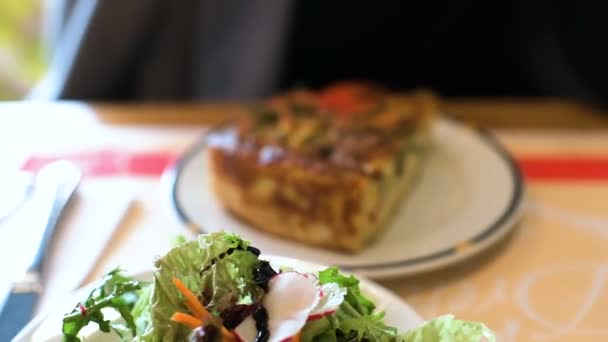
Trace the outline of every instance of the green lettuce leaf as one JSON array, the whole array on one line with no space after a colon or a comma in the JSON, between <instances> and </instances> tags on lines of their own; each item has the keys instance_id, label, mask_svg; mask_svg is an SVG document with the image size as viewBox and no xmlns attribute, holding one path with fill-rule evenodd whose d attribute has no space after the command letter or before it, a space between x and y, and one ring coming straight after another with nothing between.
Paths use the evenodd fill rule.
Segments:
<instances>
[{"instance_id":1,"label":"green lettuce leaf","mask_svg":"<svg viewBox=\"0 0 608 342\"><path fill-rule=\"evenodd\" d=\"M349 340L361 341L365 340L370 341L387 342L394 341L397 334L396 328L386 326L383 321L384 313L378 313L365 316L347 318L342 321L339 326L339 330L346 336L348 336L352 339L344 339Z\"/></svg>"},{"instance_id":2,"label":"green lettuce leaf","mask_svg":"<svg viewBox=\"0 0 608 342\"><path fill-rule=\"evenodd\" d=\"M337 268L329 268L319 273L319 280L320 284L335 283L348 290L344 301L336 312L330 316L307 323L302 332L302 342L308 342L312 341L319 342L353 342L357 341L404 342L469 342L486 341L491 342L497 340L491 330L481 323L458 320L451 315L441 316L401 335L397 335L397 329L384 324L384 313L374 312L375 307L373 303L360 292L358 280L353 276L346 276L340 273Z\"/></svg>"},{"instance_id":3,"label":"green lettuce leaf","mask_svg":"<svg viewBox=\"0 0 608 342\"><path fill-rule=\"evenodd\" d=\"M91 323L97 324L102 332L110 333L113 330L122 337L125 334L135 335L137 328L131 311L138 299L142 286L149 286L149 284L139 282L131 278L124 276L119 269L115 269L105 276L101 285L95 288L83 302L78 303L72 311L64 316L62 329L63 335L63 341L67 342L80 341L78 335L81 329ZM120 313L124 323L113 323L103 315L102 309L110 308L115 310Z\"/></svg>"},{"instance_id":4,"label":"green lettuce leaf","mask_svg":"<svg viewBox=\"0 0 608 342\"><path fill-rule=\"evenodd\" d=\"M375 306L373 302L361 294L359 286L359 280L352 275L347 277L339 272L338 268L334 267L331 267L327 269L319 272L319 280L320 284L332 283L336 283L340 286L347 289L347 294L345 298L346 302L350 303L360 314L365 315L371 314L375 308Z\"/></svg>"},{"instance_id":5,"label":"green lettuce leaf","mask_svg":"<svg viewBox=\"0 0 608 342\"><path fill-rule=\"evenodd\" d=\"M136 292L137 298L130 313L132 318L132 321L135 326L135 338L132 329L122 322L113 322L112 327L116 333L120 336L120 341L125 342L138 341L138 336L142 335L147 330L151 323L150 307L151 305L151 296L153 292L153 288L152 283L148 283Z\"/></svg>"},{"instance_id":6,"label":"green lettuce leaf","mask_svg":"<svg viewBox=\"0 0 608 342\"><path fill-rule=\"evenodd\" d=\"M247 251L248 243L236 235L222 232L199 235L198 239L180 244L172 249L155 263L156 269L154 273L154 290L151 301L151 319L152 323L141 337L141 341L173 341L186 339L192 330L187 327L171 321L170 317L176 312L189 312L183 304L184 299L172 282L173 277L180 279L192 292L201 296L201 300L212 314L218 315L224 310L236 304L250 303L259 299L264 293L263 289L256 284L253 278L254 269L258 267L261 262L254 253Z\"/></svg>"},{"instance_id":7,"label":"green lettuce leaf","mask_svg":"<svg viewBox=\"0 0 608 342\"><path fill-rule=\"evenodd\" d=\"M397 334L397 329L383 324L384 313L380 312L374 312L375 306L372 301L362 294L359 287L359 280L354 277L341 274L337 268L333 267L319 272L319 284L336 283L347 290L345 299L336 312L329 316L309 322L304 327L301 338L302 342L317 341L321 342L364 341L378 341L383 342L395 341Z\"/></svg>"},{"instance_id":8,"label":"green lettuce leaf","mask_svg":"<svg viewBox=\"0 0 608 342\"><path fill-rule=\"evenodd\" d=\"M138 294L139 298L135 304L131 312L136 326L137 335L142 335L148 328L152 324L151 313L150 309L153 290L153 286L150 283L150 285L142 288Z\"/></svg>"},{"instance_id":9,"label":"green lettuce leaf","mask_svg":"<svg viewBox=\"0 0 608 342\"><path fill-rule=\"evenodd\" d=\"M405 333L398 338L398 342L473 342L484 341L491 342L496 341L496 337L491 330L481 323L455 319L453 315L444 315L429 321L420 326Z\"/></svg>"}]
</instances>

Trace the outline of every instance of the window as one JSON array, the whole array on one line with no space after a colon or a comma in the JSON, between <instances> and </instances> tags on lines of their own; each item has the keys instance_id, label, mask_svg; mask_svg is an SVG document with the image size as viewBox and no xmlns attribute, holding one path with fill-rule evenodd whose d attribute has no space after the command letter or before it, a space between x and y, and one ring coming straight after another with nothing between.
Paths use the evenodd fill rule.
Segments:
<instances>
[{"instance_id":1,"label":"window","mask_svg":"<svg viewBox=\"0 0 608 342\"><path fill-rule=\"evenodd\" d=\"M43 0L5 0L0 2L0 100L20 99L26 94L43 74L46 68L47 60L43 43L42 24Z\"/></svg>"}]
</instances>

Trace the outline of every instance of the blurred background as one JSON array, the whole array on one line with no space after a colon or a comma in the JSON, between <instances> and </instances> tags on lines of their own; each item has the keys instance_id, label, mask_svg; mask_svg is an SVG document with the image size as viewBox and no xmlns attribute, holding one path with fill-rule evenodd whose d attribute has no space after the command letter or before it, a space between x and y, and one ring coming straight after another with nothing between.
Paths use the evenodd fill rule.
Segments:
<instances>
[{"instance_id":1,"label":"blurred background","mask_svg":"<svg viewBox=\"0 0 608 342\"><path fill-rule=\"evenodd\" d=\"M42 25L43 19L42 12L42 4L40 0L24 0L20 1L6 1L0 2L0 100L19 99L26 95L33 85L44 73L48 64L48 59L45 53L45 40L42 36Z\"/></svg>"},{"instance_id":2,"label":"blurred background","mask_svg":"<svg viewBox=\"0 0 608 342\"><path fill-rule=\"evenodd\" d=\"M605 103L608 93L606 89L608 49L605 39L608 28L603 16L608 11L608 3L592 1L573 2L540 0L492 1L471 0L422 2L407 1L347 2L307 1L187 0L179 1L143 0L135 2L80 0L14 0L0 2L0 99L173 100L239 100L269 95L275 91L297 86L319 87L338 79L363 79L375 81L395 90L428 87L445 97L565 97L595 103Z\"/></svg>"}]
</instances>

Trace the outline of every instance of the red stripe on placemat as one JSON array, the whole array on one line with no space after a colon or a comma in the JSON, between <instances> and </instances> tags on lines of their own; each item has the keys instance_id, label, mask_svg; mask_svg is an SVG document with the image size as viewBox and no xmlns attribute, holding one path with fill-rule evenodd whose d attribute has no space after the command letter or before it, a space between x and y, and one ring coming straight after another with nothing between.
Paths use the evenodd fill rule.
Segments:
<instances>
[{"instance_id":1,"label":"red stripe on placemat","mask_svg":"<svg viewBox=\"0 0 608 342\"><path fill-rule=\"evenodd\" d=\"M35 171L45 164L58 159L65 159L72 160L82 168L85 175L89 177L101 177L125 175L130 176L145 176L156 177L161 175L178 157L174 152L163 151L143 152L136 152L109 150L80 153L49 155L39 155L30 157L22 167L27 170ZM533 155L515 157L524 175L528 181L538 181L542 180L555 181L588 181L608 180L608 156L564 157Z\"/></svg>"},{"instance_id":2,"label":"red stripe on placemat","mask_svg":"<svg viewBox=\"0 0 608 342\"><path fill-rule=\"evenodd\" d=\"M84 176L91 177L134 176L160 176L164 171L177 157L175 153L165 151L143 152L136 152L109 150L90 151L89 152L47 155L37 155L29 157L22 167L23 170L36 171L46 164L59 159L66 159L74 162L82 169Z\"/></svg>"},{"instance_id":3,"label":"red stripe on placemat","mask_svg":"<svg viewBox=\"0 0 608 342\"><path fill-rule=\"evenodd\" d=\"M526 178L531 181L538 180L572 181L579 180L608 180L608 156L563 157L537 156L520 156L516 158Z\"/></svg>"},{"instance_id":4,"label":"red stripe on placemat","mask_svg":"<svg viewBox=\"0 0 608 342\"><path fill-rule=\"evenodd\" d=\"M128 172L132 174L151 176L160 176L164 171L168 167L177 159L177 154L166 152L151 152L153 153L138 154L132 155L130 159L129 158Z\"/></svg>"}]
</instances>

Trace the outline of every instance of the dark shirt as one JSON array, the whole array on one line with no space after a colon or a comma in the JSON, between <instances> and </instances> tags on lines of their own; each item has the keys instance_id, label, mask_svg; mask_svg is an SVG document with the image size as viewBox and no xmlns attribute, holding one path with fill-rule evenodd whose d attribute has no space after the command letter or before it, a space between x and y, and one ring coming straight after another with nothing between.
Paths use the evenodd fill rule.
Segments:
<instances>
[{"instance_id":1,"label":"dark shirt","mask_svg":"<svg viewBox=\"0 0 608 342\"><path fill-rule=\"evenodd\" d=\"M281 81L282 88L300 84L318 87L337 79L350 78L374 80L394 89L408 89L421 86L430 88L445 96L564 96L599 99L602 87L599 81L608 75L604 62L608 56L606 44L600 43L607 32L604 17L608 5L602 3L553 1L489 1L467 0L463 1L300 1L296 9Z\"/></svg>"},{"instance_id":2,"label":"dark shirt","mask_svg":"<svg viewBox=\"0 0 608 342\"><path fill-rule=\"evenodd\" d=\"M226 99L245 100L269 95L277 91L299 85L319 87L336 80L359 79L375 81L397 91L426 86L442 96L561 96L601 102L607 100L608 47L606 43L608 2L594 1L537 0L485 1L481 0L437 1L384 0L380 1L262 0L105 1L101 2L61 0L75 4L61 28L50 73L32 97L101 100L187 100L191 99L222 100Z\"/></svg>"}]
</instances>

